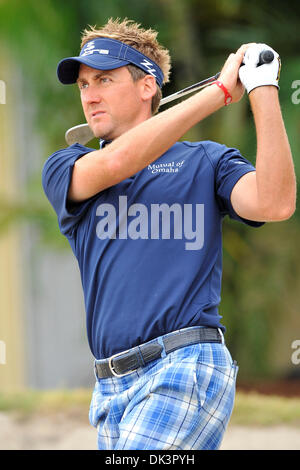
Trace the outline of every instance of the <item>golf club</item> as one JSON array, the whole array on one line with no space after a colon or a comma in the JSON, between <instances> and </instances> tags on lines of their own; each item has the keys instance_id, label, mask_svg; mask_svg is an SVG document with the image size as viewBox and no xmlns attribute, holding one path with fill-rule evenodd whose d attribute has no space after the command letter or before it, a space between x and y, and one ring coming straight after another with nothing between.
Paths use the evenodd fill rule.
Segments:
<instances>
[{"instance_id":1,"label":"golf club","mask_svg":"<svg viewBox=\"0 0 300 470\"><path fill-rule=\"evenodd\" d=\"M91 129L87 123L77 125L67 130L65 134L65 140L69 146L78 143L84 145L90 141L95 137ZM220 72L213 76L196 83L172 94L166 97L161 99L160 106L180 98L186 95L199 90L204 87L208 86L212 84L219 78ZM270 50L265 50L260 53L258 65L259 66L265 63L270 63L274 58L274 53Z\"/></svg>"}]
</instances>

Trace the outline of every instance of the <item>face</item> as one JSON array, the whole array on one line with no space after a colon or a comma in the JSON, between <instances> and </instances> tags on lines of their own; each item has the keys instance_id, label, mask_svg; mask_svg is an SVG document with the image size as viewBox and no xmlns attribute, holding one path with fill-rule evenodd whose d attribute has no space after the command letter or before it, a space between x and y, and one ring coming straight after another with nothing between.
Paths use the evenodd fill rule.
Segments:
<instances>
[{"instance_id":1,"label":"face","mask_svg":"<svg viewBox=\"0 0 300 470\"><path fill-rule=\"evenodd\" d=\"M149 117L149 105L145 106L145 88L140 81L134 82L127 68L123 67L107 71L96 70L81 63L77 82L80 91L82 106L87 122L91 128L95 136L108 140L114 139L136 125Z\"/></svg>"}]
</instances>

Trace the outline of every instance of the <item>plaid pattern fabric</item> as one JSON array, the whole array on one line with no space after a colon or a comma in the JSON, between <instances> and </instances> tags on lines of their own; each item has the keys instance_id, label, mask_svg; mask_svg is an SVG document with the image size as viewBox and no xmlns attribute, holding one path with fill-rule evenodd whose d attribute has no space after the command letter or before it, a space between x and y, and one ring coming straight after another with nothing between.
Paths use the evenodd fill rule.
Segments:
<instances>
[{"instance_id":1,"label":"plaid pattern fabric","mask_svg":"<svg viewBox=\"0 0 300 470\"><path fill-rule=\"evenodd\" d=\"M90 423L98 429L98 450L185 450L218 449L233 409L236 376L238 368L232 361L229 351L224 344L210 343L202 343L181 348L126 376L101 379L97 380L93 394L90 409Z\"/></svg>"}]
</instances>

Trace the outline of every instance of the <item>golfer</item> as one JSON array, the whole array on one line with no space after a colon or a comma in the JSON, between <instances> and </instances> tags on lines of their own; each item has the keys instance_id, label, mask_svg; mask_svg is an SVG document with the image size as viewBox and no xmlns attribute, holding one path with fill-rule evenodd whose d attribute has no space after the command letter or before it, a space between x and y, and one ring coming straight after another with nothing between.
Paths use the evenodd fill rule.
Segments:
<instances>
[{"instance_id":1,"label":"golfer","mask_svg":"<svg viewBox=\"0 0 300 470\"><path fill-rule=\"evenodd\" d=\"M100 29L91 27L83 32L80 55L60 60L57 71L59 80L65 84L77 83L86 120L100 142L99 151L76 143L56 152L48 158L43 169L43 188L57 215L61 233L66 236L78 261L84 293L88 341L95 360L96 383L90 409L90 421L98 430L98 449L164 450L218 449L233 409L237 368L225 344L223 327L219 311L222 268L222 222L225 216L257 228L265 222L287 220L295 211L295 178L292 157L279 105L278 86L280 60L276 51L272 63L257 66L260 52L271 47L254 43L243 45L226 60L217 82L171 108L157 114L162 85L169 80L170 60L169 52L157 42L157 33L128 20L110 20ZM249 94L257 135L257 151L255 167L235 149L212 141L188 142L179 140L189 129L228 104L232 106L243 98L245 88Z\"/></svg>"}]
</instances>

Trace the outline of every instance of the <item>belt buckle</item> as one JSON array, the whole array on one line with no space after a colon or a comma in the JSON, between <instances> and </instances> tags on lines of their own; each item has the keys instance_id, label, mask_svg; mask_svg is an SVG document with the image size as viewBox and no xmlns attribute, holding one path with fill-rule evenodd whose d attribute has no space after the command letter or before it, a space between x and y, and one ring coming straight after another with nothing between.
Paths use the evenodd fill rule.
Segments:
<instances>
[{"instance_id":1,"label":"belt buckle","mask_svg":"<svg viewBox=\"0 0 300 470\"><path fill-rule=\"evenodd\" d=\"M125 354L131 350L132 349L127 349L129 350L123 351L120 353L115 354L111 356L108 360L108 365L110 370L113 375L113 376L118 377L122 377L127 375L133 372L134 372L134 370L130 370L126 372L123 374L119 374L114 370L112 362L114 358L118 357L119 356L123 356L121 355Z\"/></svg>"}]
</instances>

